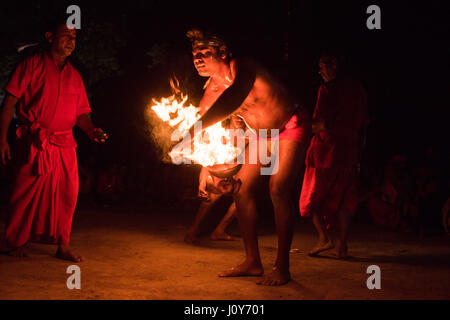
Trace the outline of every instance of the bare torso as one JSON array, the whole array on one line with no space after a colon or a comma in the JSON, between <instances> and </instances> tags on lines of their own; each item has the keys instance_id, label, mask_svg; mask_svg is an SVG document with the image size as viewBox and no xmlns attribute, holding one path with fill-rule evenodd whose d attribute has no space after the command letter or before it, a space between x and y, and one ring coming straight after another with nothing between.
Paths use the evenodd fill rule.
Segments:
<instances>
[{"instance_id":1,"label":"bare torso","mask_svg":"<svg viewBox=\"0 0 450 320\"><path fill-rule=\"evenodd\" d=\"M294 111L294 107L290 100L286 91L280 83L269 75L264 69L255 65L256 71L256 78L252 88L249 94L242 104L232 113L243 118L249 127L255 130L262 129L282 129L289 120ZM210 108L223 92L227 89L227 85L216 85L212 78L206 89L199 105L202 115ZM233 61L230 63L231 69L231 73L234 79L235 69L235 65Z\"/></svg>"}]
</instances>

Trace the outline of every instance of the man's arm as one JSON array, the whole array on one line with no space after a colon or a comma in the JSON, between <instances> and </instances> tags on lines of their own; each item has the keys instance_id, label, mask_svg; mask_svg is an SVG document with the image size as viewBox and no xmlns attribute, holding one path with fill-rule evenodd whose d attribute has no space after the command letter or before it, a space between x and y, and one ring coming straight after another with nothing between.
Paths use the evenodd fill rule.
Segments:
<instances>
[{"instance_id":1,"label":"man's arm","mask_svg":"<svg viewBox=\"0 0 450 320\"><path fill-rule=\"evenodd\" d=\"M201 122L202 130L216 123L225 119L241 105L247 97L254 84L256 77L256 70L248 64L237 61L236 77L232 85L227 89L224 92L208 110L197 122L197 123ZM195 123L190 129L188 134L193 137Z\"/></svg>"},{"instance_id":2,"label":"man's arm","mask_svg":"<svg viewBox=\"0 0 450 320\"><path fill-rule=\"evenodd\" d=\"M7 93L3 103L3 107L0 114L0 155L2 163L6 166L6 160L11 160L11 154L9 145L7 141L7 132L12 119L14 114L14 110L17 103L19 99L11 94Z\"/></svg>"},{"instance_id":3,"label":"man's arm","mask_svg":"<svg viewBox=\"0 0 450 320\"><path fill-rule=\"evenodd\" d=\"M108 138L107 134L100 128L96 128L92 122L90 115L90 113L86 113L77 117L77 126L92 140L96 142L99 142L104 143Z\"/></svg>"}]
</instances>

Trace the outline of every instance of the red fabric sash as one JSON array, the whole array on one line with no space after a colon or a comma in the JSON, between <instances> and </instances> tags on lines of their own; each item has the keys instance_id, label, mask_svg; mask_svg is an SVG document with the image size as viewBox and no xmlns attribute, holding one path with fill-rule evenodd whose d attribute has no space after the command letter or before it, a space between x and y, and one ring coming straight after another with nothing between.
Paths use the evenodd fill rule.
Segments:
<instances>
[{"instance_id":1,"label":"red fabric sash","mask_svg":"<svg viewBox=\"0 0 450 320\"><path fill-rule=\"evenodd\" d=\"M77 145L73 137L73 133L72 129L61 131L51 131L48 129L41 126L38 122L35 122L30 125L22 125L17 128L16 133L18 138L25 138L27 135L31 140L28 158L28 162L33 163L34 173L37 175L44 175L54 168L56 161L53 160L55 154L49 151L49 145L55 145L53 146L75 148Z\"/></svg>"}]
</instances>

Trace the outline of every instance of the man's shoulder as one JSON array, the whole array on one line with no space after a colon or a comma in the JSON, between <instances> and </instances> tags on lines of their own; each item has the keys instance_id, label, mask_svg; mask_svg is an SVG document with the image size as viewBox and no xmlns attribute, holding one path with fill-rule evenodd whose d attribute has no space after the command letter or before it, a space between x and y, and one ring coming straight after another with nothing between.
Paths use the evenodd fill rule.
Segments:
<instances>
[{"instance_id":1,"label":"man's shoulder","mask_svg":"<svg viewBox=\"0 0 450 320\"><path fill-rule=\"evenodd\" d=\"M271 84L271 85L280 84L278 79L260 62L254 58L246 57L238 60L238 65L243 66L247 71L248 72L254 73L255 77L259 82Z\"/></svg>"},{"instance_id":2,"label":"man's shoulder","mask_svg":"<svg viewBox=\"0 0 450 320\"><path fill-rule=\"evenodd\" d=\"M68 62L68 66L73 74L75 76L81 78L81 75L77 69L73 65L69 60Z\"/></svg>"},{"instance_id":3,"label":"man's shoulder","mask_svg":"<svg viewBox=\"0 0 450 320\"><path fill-rule=\"evenodd\" d=\"M67 65L70 70L71 73L71 77L73 77L73 80L80 81L82 82L83 80L81 75L74 65L69 60Z\"/></svg>"},{"instance_id":4,"label":"man's shoulder","mask_svg":"<svg viewBox=\"0 0 450 320\"><path fill-rule=\"evenodd\" d=\"M30 48L30 51L22 52L20 53L18 64L24 64L29 67L33 67L35 68L36 66L44 64L45 62L44 56L45 52L41 50L36 50L38 49L32 50Z\"/></svg>"}]
</instances>

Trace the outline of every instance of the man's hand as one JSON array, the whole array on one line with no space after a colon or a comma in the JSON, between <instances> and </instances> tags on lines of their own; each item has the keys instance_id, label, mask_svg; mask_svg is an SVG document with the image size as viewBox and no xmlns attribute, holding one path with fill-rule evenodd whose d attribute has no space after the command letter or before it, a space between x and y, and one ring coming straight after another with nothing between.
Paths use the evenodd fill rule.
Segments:
<instances>
[{"instance_id":1,"label":"man's hand","mask_svg":"<svg viewBox=\"0 0 450 320\"><path fill-rule=\"evenodd\" d=\"M104 143L108 139L108 135L100 128L94 128L88 135L91 140L98 143Z\"/></svg>"},{"instance_id":2,"label":"man's hand","mask_svg":"<svg viewBox=\"0 0 450 320\"><path fill-rule=\"evenodd\" d=\"M103 143L108 139L108 135L100 128L96 128L92 122L91 119L90 113L86 113L77 117L77 126L93 141L99 143Z\"/></svg>"},{"instance_id":3,"label":"man's hand","mask_svg":"<svg viewBox=\"0 0 450 320\"><path fill-rule=\"evenodd\" d=\"M4 165L6 165L7 161L11 160L11 154L10 147L7 141L6 140L4 141L0 141L0 154L3 166Z\"/></svg>"},{"instance_id":4,"label":"man's hand","mask_svg":"<svg viewBox=\"0 0 450 320\"><path fill-rule=\"evenodd\" d=\"M199 178L199 189L198 194L199 198L205 201L209 201L210 199L210 195L208 191L207 190L207 179L210 178L209 171L204 167L202 167Z\"/></svg>"},{"instance_id":5,"label":"man's hand","mask_svg":"<svg viewBox=\"0 0 450 320\"><path fill-rule=\"evenodd\" d=\"M321 132L326 130L325 121L323 120L314 120L312 124L312 129L313 133Z\"/></svg>"},{"instance_id":6,"label":"man's hand","mask_svg":"<svg viewBox=\"0 0 450 320\"><path fill-rule=\"evenodd\" d=\"M246 125L244 121L241 117L234 115L232 115L230 119L230 129L245 129L246 127Z\"/></svg>"}]
</instances>

